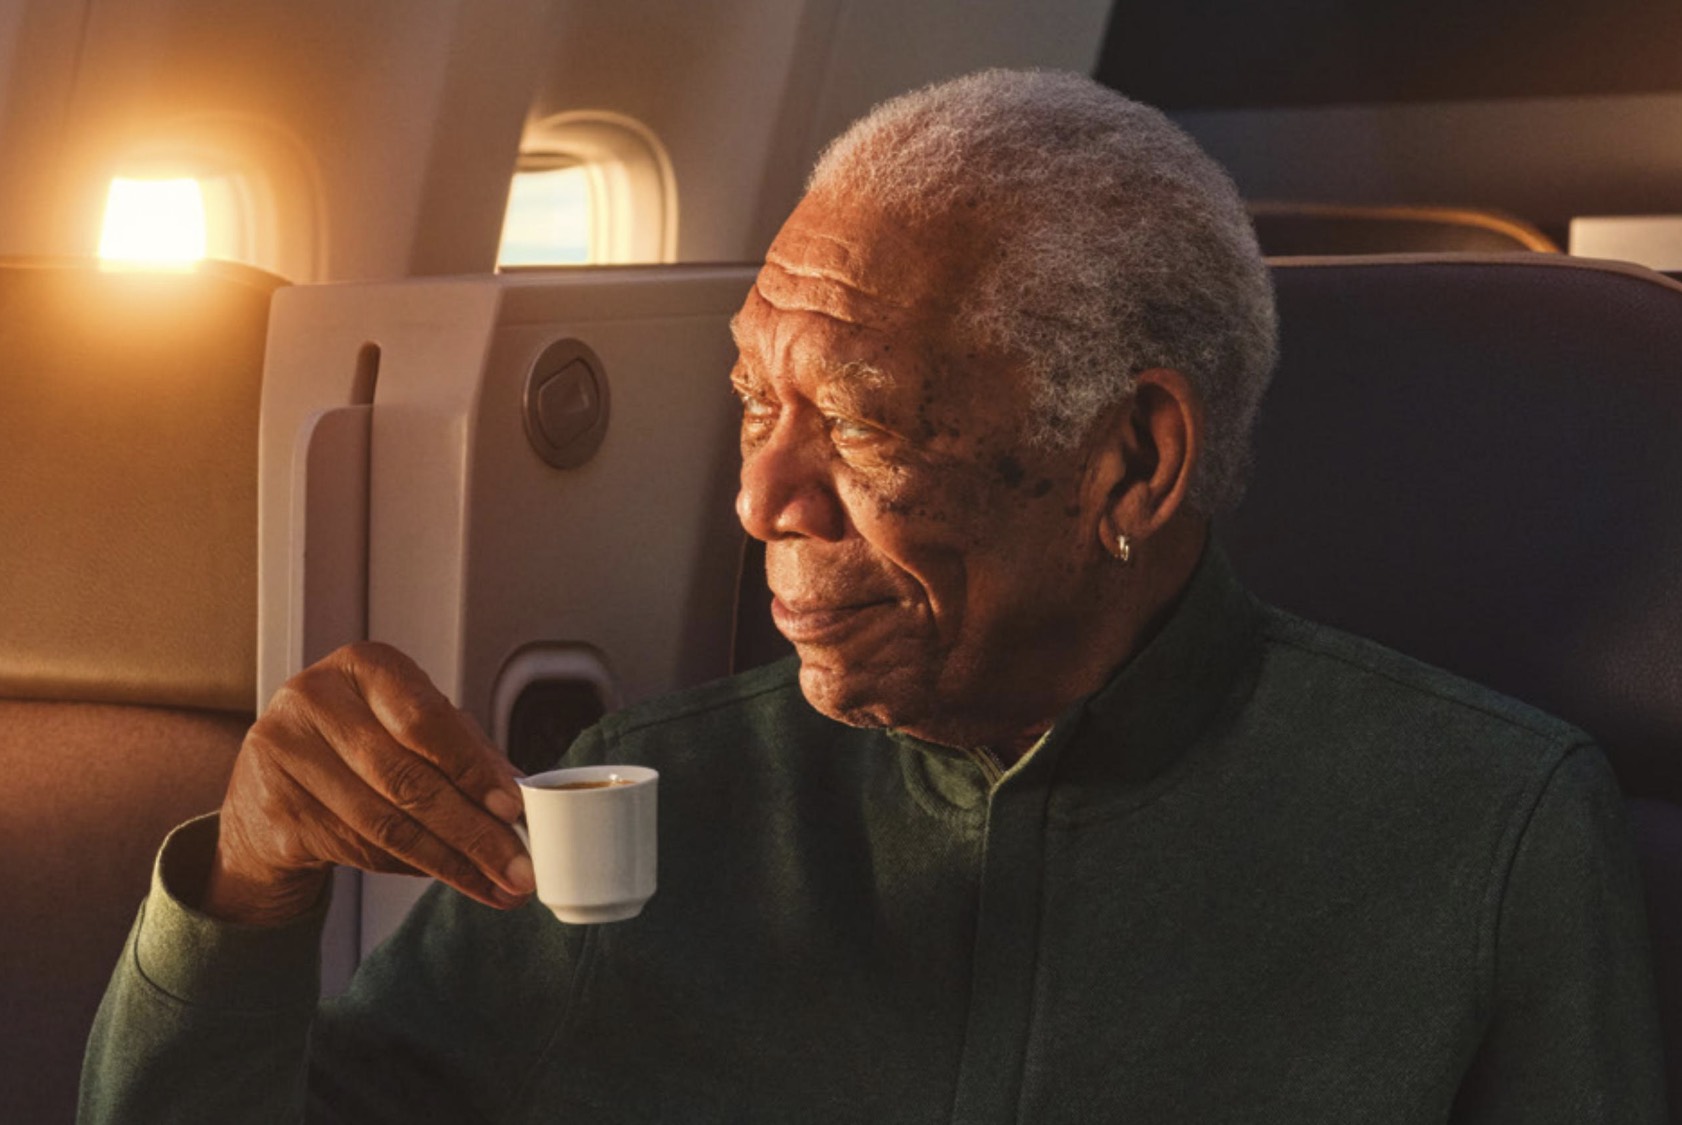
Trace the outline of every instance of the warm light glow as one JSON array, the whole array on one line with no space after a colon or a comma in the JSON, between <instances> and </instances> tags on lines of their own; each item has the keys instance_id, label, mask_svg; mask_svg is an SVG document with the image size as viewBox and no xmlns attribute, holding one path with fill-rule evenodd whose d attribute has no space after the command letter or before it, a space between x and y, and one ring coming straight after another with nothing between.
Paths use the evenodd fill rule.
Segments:
<instances>
[{"instance_id":1,"label":"warm light glow","mask_svg":"<svg viewBox=\"0 0 1682 1125\"><path fill-rule=\"evenodd\" d=\"M118 177L111 182L99 247L100 258L115 261L178 264L196 261L206 256L207 228L202 188L196 179L141 180Z\"/></svg>"}]
</instances>

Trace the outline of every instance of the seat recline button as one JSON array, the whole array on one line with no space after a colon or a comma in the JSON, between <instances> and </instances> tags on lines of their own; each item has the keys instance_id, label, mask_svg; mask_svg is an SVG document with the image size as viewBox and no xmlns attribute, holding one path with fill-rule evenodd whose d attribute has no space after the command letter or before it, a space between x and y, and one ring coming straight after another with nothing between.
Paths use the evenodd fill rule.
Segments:
<instances>
[{"instance_id":1,"label":"seat recline button","mask_svg":"<svg viewBox=\"0 0 1682 1125\"><path fill-rule=\"evenodd\" d=\"M575 360L546 381L539 390L538 420L543 432L552 445L563 448L586 433L595 423L600 411L600 398L594 374L583 360Z\"/></svg>"},{"instance_id":2,"label":"seat recline button","mask_svg":"<svg viewBox=\"0 0 1682 1125\"><path fill-rule=\"evenodd\" d=\"M567 339L550 344L539 357L527 378L523 399L525 429L532 447L545 462L557 468L574 468L588 461L598 448L605 433L609 410L608 387L599 358L579 340Z\"/></svg>"}]
</instances>

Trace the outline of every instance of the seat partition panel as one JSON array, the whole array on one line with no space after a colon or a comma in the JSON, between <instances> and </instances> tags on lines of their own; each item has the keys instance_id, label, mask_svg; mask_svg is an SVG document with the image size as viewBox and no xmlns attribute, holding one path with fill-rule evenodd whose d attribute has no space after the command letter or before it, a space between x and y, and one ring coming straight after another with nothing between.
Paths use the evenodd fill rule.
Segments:
<instances>
[{"instance_id":1,"label":"seat partition panel","mask_svg":"<svg viewBox=\"0 0 1682 1125\"><path fill-rule=\"evenodd\" d=\"M366 636L404 651L488 731L508 728L497 691L510 673L538 668L587 668L585 688L610 706L630 702L727 674L740 531L733 514L738 406L727 381L734 354L727 326L755 275L753 267L654 267L536 273L294 290L278 308L270 371L288 373L286 401L264 406L264 690L272 690L302 657L283 640L303 616L301 584L283 575L298 564L296 538L311 522L297 507L298 478L284 452L311 416L344 402L342 385L358 347L379 348L367 458ZM586 348L604 385L607 424L594 451L570 468L549 463L529 436L525 408L531 376L568 340ZM422 887L413 879L365 877L357 946L363 953L390 931ZM563 430L573 403L562 395L552 421ZM563 734L544 755L565 751Z\"/></svg>"},{"instance_id":2,"label":"seat partition panel","mask_svg":"<svg viewBox=\"0 0 1682 1125\"><path fill-rule=\"evenodd\" d=\"M255 671L257 422L269 300L279 280L245 270L206 268L182 272L111 271L86 261L0 260L0 591L0 697L72 699L247 711L251 707Z\"/></svg>"}]
</instances>

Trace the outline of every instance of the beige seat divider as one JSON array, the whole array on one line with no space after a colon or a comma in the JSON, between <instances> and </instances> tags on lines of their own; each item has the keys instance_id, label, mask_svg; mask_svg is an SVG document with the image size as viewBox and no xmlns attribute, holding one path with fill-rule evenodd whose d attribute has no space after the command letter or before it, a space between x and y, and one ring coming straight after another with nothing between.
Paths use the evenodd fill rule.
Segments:
<instances>
[{"instance_id":1,"label":"beige seat divider","mask_svg":"<svg viewBox=\"0 0 1682 1125\"><path fill-rule=\"evenodd\" d=\"M171 825L216 806L253 705L255 683L257 422L268 307L279 279L232 266L167 273L112 271L90 261L0 259L0 857L0 901L6 903L0 945L0 1121L70 1122L83 1049L91 1019L148 881L155 848Z\"/></svg>"},{"instance_id":2,"label":"beige seat divider","mask_svg":"<svg viewBox=\"0 0 1682 1125\"><path fill-rule=\"evenodd\" d=\"M753 268L697 266L541 272L288 289L276 298L263 415L260 694L266 695L302 664L359 634L400 647L488 731L525 740L529 763L563 752L568 729L601 707L627 703L727 673L739 531L733 513L738 408L727 381L734 354L727 327L753 278ZM389 932L424 885L419 880L377 875L361 879L361 917L330 919L325 948L324 986L341 985L355 960ZM324 440L323 415L352 403L350 373L378 353L365 467L356 465L353 444ZM366 579L345 561L354 554L347 496L366 471ZM334 908L356 900L342 881ZM539 414L527 423L528 398Z\"/></svg>"}]
</instances>

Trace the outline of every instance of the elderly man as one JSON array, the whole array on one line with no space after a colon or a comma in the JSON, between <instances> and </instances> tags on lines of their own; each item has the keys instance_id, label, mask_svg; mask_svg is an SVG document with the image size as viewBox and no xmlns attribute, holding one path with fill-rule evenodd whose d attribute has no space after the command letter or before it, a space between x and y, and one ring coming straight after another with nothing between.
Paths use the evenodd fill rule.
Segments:
<instances>
[{"instance_id":1,"label":"elderly man","mask_svg":"<svg viewBox=\"0 0 1682 1125\"><path fill-rule=\"evenodd\" d=\"M1232 184L1166 119L1077 77L988 72L884 105L826 152L738 317L742 524L765 544L775 623L799 650L793 661L617 714L578 740L569 761L652 764L663 772L662 891L635 922L570 928L530 903L531 866L507 824L519 810L510 768L401 655L370 645L345 650L291 681L249 734L221 812L174 835L89 1047L86 1119L249 1121L317 1113L335 1120L1658 1122L1663 1104L1640 902L1617 791L1600 755L1577 730L1392 653L1258 605L1239 588L1209 537L1209 518L1240 493L1247 434L1273 358L1269 281ZM331 863L429 872L442 880L339 1000L315 1010L314 947Z\"/></svg>"}]
</instances>

